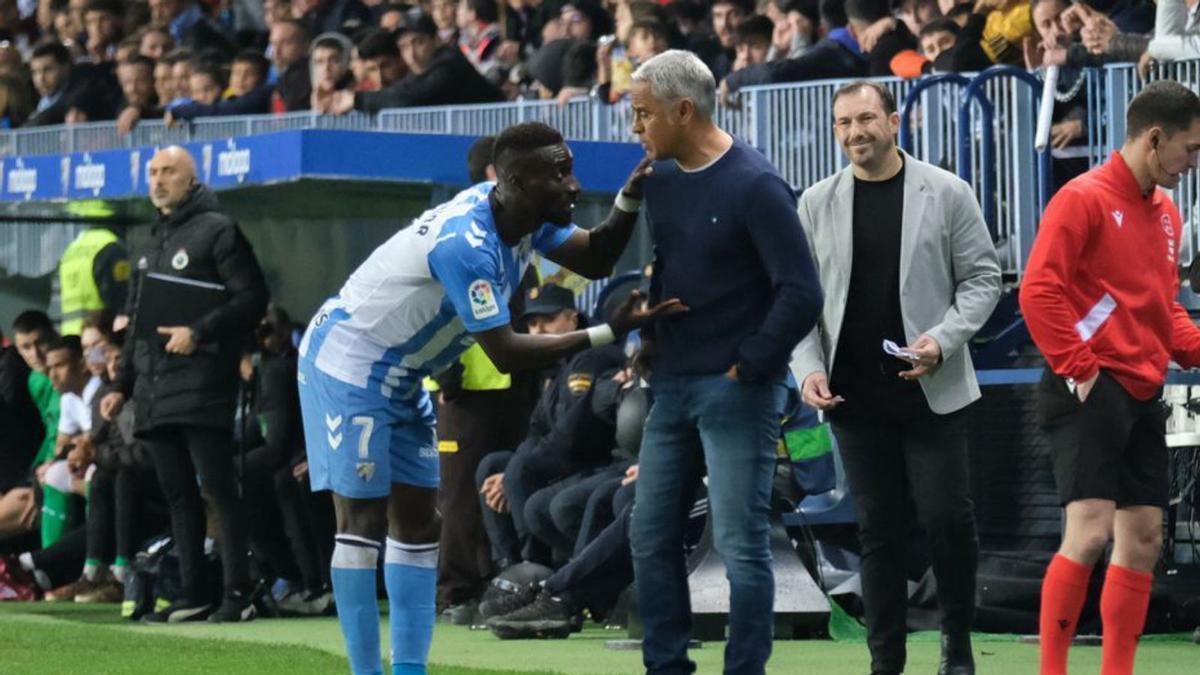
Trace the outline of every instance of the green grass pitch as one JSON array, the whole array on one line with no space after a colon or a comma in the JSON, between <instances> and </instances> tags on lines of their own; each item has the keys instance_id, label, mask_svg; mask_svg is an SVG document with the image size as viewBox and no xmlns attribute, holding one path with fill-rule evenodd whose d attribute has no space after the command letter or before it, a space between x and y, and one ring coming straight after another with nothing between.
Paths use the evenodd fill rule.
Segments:
<instances>
[{"instance_id":1,"label":"green grass pitch","mask_svg":"<svg viewBox=\"0 0 1200 675\"><path fill-rule=\"evenodd\" d=\"M260 620L240 625L191 624L154 627L119 621L114 606L0 603L0 675L132 675L168 673L172 675L338 675L349 672L344 659L340 634L335 619ZM500 641L490 634L439 623L431 655L430 675L498 675L505 672L529 675L599 675L640 673L640 652L606 650L605 643L624 635L592 627L564 641ZM860 641L777 641L768 672L783 675L863 675L869 671L866 647ZM1144 640L1139 652L1137 675L1180 675L1200 672L1200 647L1181 636L1155 636ZM980 675L1031 675L1037 672L1037 648L1005 636L980 636L974 646ZM938 650L934 635L922 634L910 638L908 674L935 674ZM707 643L692 652L700 673L720 673L723 643ZM1099 647L1076 647L1072 652L1072 673L1091 674L1099 672ZM387 645L385 619L383 644Z\"/></svg>"}]
</instances>

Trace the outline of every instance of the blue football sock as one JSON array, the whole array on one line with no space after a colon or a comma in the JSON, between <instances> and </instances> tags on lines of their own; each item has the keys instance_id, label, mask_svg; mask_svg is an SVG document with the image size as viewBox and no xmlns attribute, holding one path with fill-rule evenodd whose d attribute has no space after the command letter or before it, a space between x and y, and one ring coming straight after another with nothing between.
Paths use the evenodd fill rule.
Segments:
<instances>
[{"instance_id":1,"label":"blue football sock","mask_svg":"<svg viewBox=\"0 0 1200 675\"><path fill-rule=\"evenodd\" d=\"M382 667L376 577L380 542L349 534L338 534L331 564L331 577L340 625L342 630L353 675L382 675Z\"/></svg>"},{"instance_id":2,"label":"blue football sock","mask_svg":"<svg viewBox=\"0 0 1200 675\"><path fill-rule=\"evenodd\" d=\"M389 600L393 675L424 675L435 622L435 601L438 555L438 543L408 544L388 538L384 574Z\"/></svg>"}]
</instances>

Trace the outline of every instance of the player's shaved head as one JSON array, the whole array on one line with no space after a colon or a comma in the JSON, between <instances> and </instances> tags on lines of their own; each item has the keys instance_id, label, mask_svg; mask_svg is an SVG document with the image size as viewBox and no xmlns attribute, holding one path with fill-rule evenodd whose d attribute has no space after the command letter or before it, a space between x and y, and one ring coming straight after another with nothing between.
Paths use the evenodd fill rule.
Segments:
<instances>
[{"instance_id":1,"label":"player's shaved head","mask_svg":"<svg viewBox=\"0 0 1200 675\"><path fill-rule=\"evenodd\" d=\"M150 198L155 207L166 215L189 198L196 183L196 168L194 160L188 151L179 146L169 146L156 152L149 163L149 184Z\"/></svg>"},{"instance_id":2,"label":"player's shaved head","mask_svg":"<svg viewBox=\"0 0 1200 675\"><path fill-rule=\"evenodd\" d=\"M493 154L493 163L501 180L513 176L531 163L540 164L539 160L552 164L555 160L555 150L561 152L561 148L565 145L563 136L559 131L545 124L537 122L530 122L512 126L506 129L496 138Z\"/></svg>"}]
</instances>

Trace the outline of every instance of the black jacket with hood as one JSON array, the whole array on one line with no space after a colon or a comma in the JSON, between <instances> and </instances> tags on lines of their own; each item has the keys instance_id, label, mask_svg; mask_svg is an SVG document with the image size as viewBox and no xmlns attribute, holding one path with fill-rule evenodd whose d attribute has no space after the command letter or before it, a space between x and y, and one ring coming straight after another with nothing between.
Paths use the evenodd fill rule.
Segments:
<instances>
[{"instance_id":1,"label":"black jacket with hood","mask_svg":"<svg viewBox=\"0 0 1200 675\"><path fill-rule=\"evenodd\" d=\"M233 219L219 211L216 196L204 186L196 186L190 196L167 216L161 215L152 227L147 244L130 258L136 262L127 311L132 318L122 358L122 368L116 385L134 404L137 434L168 426L197 426L232 430L235 413L241 345L264 315L269 297L264 278L252 248ZM145 276L151 272L224 285L228 302L199 317L191 324L197 343L196 351L187 356L166 353L166 338L157 334L142 335L136 330L139 301Z\"/></svg>"}]
</instances>

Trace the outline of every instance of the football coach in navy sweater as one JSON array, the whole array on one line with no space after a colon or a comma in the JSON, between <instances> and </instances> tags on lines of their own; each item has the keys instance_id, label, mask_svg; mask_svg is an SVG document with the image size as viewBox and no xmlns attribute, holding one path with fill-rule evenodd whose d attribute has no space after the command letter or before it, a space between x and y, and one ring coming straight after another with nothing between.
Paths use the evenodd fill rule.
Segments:
<instances>
[{"instance_id":1,"label":"football coach in navy sweater","mask_svg":"<svg viewBox=\"0 0 1200 675\"><path fill-rule=\"evenodd\" d=\"M645 625L643 656L648 674L691 673L696 667L685 654L692 626L683 537L685 519L705 472L716 549L725 563L732 592L724 673L762 674L772 646L774 584L769 547L770 499L790 352L816 324L823 298L791 188L761 154L714 124L715 80L708 68L692 53L672 49L646 62L634 73L632 91L633 128L654 163L644 185L644 198L656 252L650 297L679 298L691 311L658 320L645 337L652 346L651 383L653 402L644 433L631 535L639 609ZM627 208L641 206L622 196Z\"/></svg>"}]
</instances>

